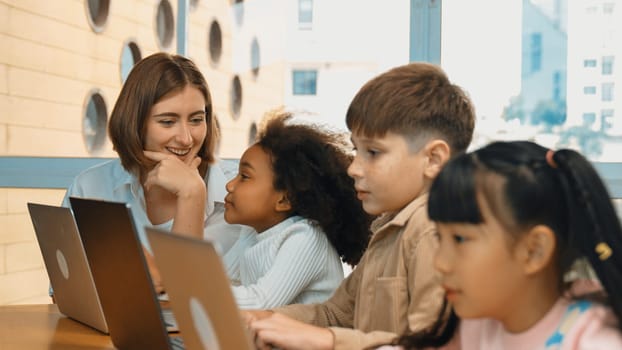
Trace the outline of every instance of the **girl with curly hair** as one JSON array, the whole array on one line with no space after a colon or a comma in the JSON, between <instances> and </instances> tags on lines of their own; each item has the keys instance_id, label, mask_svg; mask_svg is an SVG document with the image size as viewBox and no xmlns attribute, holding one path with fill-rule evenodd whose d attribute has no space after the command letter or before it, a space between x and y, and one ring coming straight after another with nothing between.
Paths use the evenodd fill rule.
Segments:
<instances>
[{"instance_id":1,"label":"girl with curly hair","mask_svg":"<svg viewBox=\"0 0 622 350\"><path fill-rule=\"evenodd\" d=\"M245 309L263 309L294 303L311 303L324 301L330 296L344 278L342 261L353 266L360 260L369 240L371 218L363 209L347 171L351 158L340 135L321 129L317 126L289 123L290 114L281 113L269 121L258 137L257 142L248 148L240 159L239 172L226 186L228 193L225 199L225 221L250 226L223 258L233 285L233 291L239 306Z\"/></svg>"}]
</instances>

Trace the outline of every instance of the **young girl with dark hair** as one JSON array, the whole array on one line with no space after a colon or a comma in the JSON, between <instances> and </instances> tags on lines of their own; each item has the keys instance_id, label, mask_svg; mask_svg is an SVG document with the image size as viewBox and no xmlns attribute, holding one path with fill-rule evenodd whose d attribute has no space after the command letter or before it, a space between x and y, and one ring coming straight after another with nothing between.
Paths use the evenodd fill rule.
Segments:
<instances>
[{"instance_id":1,"label":"young girl with dark hair","mask_svg":"<svg viewBox=\"0 0 622 350\"><path fill-rule=\"evenodd\" d=\"M258 141L246 150L240 160L238 175L226 185L228 193L225 199L225 220L230 223L246 225L252 228L241 234L240 238L224 258L233 285L233 292L240 307L247 309L263 309L294 303L306 303L321 302L328 298L342 281L343 275L341 260L353 266L360 260L369 240L371 219L363 209L347 171L351 159L339 135L308 125L288 123L288 114L279 114L271 119L258 137Z\"/></svg>"},{"instance_id":2,"label":"young girl with dark hair","mask_svg":"<svg viewBox=\"0 0 622 350\"><path fill-rule=\"evenodd\" d=\"M429 199L429 217L438 224L440 244L435 260L435 268L440 272L446 293L446 309L435 326L425 332L402 337L397 343L406 349L444 346L448 349L622 349L622 293L622 229L608 192L596 171L586 159L575 151L566 149L555 151L525 141L521 142L496 142L471 153L457 157L446 165L431 187ZM576 279L579 275L594 276L598 278ZM580 274L577 269L581 266L585 269Z\"/></svg>"}]
</instances>

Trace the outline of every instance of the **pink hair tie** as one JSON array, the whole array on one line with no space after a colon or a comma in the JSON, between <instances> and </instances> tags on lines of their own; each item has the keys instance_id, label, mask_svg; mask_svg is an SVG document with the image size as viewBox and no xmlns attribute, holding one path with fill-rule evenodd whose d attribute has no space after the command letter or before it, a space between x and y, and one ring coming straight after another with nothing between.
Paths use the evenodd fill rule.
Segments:
<instances>
[{"instance_id":1,"label":"pink hair tie","mask_svg":"<svg viewBox=\"0 0 622 350\"><path fill-rule=\"evenodd\" d=\"M548 150L546 153L546 156L545 156L547 164L552 168L558 168L558 166L554 159L554 153L556 153L552 150Z\"/></svg>"}]
</instances>

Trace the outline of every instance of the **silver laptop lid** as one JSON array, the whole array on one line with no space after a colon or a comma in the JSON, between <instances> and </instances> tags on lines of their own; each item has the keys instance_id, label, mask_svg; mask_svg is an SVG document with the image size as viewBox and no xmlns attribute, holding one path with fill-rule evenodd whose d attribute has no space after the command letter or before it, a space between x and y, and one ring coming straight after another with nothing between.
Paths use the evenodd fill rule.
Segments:
<instances>
[{"instance_id":1,"label":"silver laptop lid","mask_svg":"<svg viewBox=\"0 0 622 350\"><path fill-rule=\"evenodd\" d=\"M70 201L93 277L99 294L113 344L119 349L168 349L172 348L161 314L161 310L144 257L142 247L137 234L130 210L129 204L90 199L70 197Z\"/></svg>"},{"instance_id":2,"label":"silver laptop lid","mask_svg":"<svg viewBox=\"0 0 622 350\"><path fill-rule=\"evenodd\" d=\"M51 284L54 291L54 297L60 312L71 318L94 328L104 333L108 333L108 329L97 293L84 251L71 210L67 208L34 203L26 203Z\"/></svg>"},{"instance_id":3,"label":"silver laptop lid","mask_svg":"<svg viewBox=\"0 0 622 350\"><path fill-rule=\"evenodd\" d=\"M231 290L230 283L219 256L212 242L196 239L147 227L145 229L160 273L185 344L188 349L236 349L241 350L254 349L240 316L239 310Z\"/></svg>"}]
</instances>

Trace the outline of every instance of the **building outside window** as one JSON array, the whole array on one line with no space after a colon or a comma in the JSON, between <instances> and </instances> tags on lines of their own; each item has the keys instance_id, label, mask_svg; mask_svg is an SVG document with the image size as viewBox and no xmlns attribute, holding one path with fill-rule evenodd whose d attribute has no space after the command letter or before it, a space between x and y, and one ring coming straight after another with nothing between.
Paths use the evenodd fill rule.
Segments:
<instances>
[{"instance_id":1,"label":"building outside window","mask_svg":"<svg viewBox=\"0 0 622 350\"><path fill-rule=\"evenodd\" d=\"M587 95L592 95L596 94L596 87L594 86L585 86L583 89L584 94Z\"/></svg>"},{"instance_id":2,"label":"building outside window","mask_svg":"<svg viewBox=\"0 0 622 350\"><path fill-rule=\"evenodd\" d=\"M614 110L612 109L603 109L601 112L601 132L605 133L606 132L613 127Z\"/></svg>"},{"instance_id":3,"label":"building outside window","mask_svg":"<svg viewBox=\"0 0 622 350\"><path fill-rule=\"evenodd\" d=\"M531 72L537 72L541 69L542 57L542 33L531 33L531 43L530 41L531 48Z\"/></svg>"},{"instance_id":4,"label":"building outside window","mask_svg":"<svg viewBox=\"0 0 622 350\"><path fill-rule=\"evenodd\" d=\"M592 125L595 123L596 119L596 113L590 112L585 112L587 113L583 113L583 125Z\"/></svg>"},{"instance_id":5,"label":"building outside window","mask_svg":"<svg viewBox=\"0 0 622 350\"><path fill-rule=\"evenodd\" d=\"M562 86L563 82L563 76L562 72L558 71L555 71L553 75L553 100L558 101L562 100L563 98L563 93L564 86Z\"/></svg>"},{"instance_id":6,"label":"building outside window","mask_svg":"<svg viewBox=\"0 0 622 350\"><path fill-rule=\"evenodd\" d=\"M585 68L586 67L596 67L597 61L594 59L585 59L583 64Z\"/></svg>"},{"instance_id":7,"label":"building outside window","mask_svg":"<svg viewBox=\"0 0 622 350\"><path fill-rule=\"evenodd\" d=\"M294 70L292 75L293 85L293 95L317 95L317 70Z\"/></svg>"},{"instance_id":8,"label":"building outside window","mask_svg":"<svg viewBox=\"0 0 622 350\"><path fill-rule=\"evenodd\" d=\"M614 56L603 56L602 59L602 64L601 73L604 75L611 75L613 74L613 70Z\"/></svg>"},{"instance_id":9,"label":"building outside window","mask_svg":"<svg viewBox=\"0 0 622 350\"><path fill-rule=\"evenodd\" d=\"M300 29L311 29L313 20L313 0L298 0L298 21Z\"/></svg>"},{"instance_id":10,"label":"building outside window","mask_svg":"<svg viewBox=\"0 0 622 350\"><path fill-rule=\"evenodd\" d=\"M614 89L614 83L610 82L606 82L608 83L603 83L601 88L602 94L601 98L603 102L606 102L613 101Z\"/></svg>"}]
</instances>

